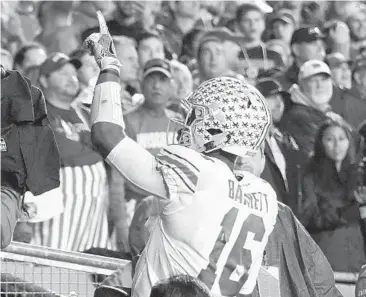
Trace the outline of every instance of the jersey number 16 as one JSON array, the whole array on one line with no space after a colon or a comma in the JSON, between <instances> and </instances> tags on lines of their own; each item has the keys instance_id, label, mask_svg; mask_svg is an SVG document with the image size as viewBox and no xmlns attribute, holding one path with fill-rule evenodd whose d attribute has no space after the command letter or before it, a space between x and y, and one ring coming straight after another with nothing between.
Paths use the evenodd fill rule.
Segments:
<instances>
[{"instance_id":1,"label":"jersey number 16","mask_svg":"<svg viewBox=\"0 0 366 297\"><path fill-rule=\"evenodd\" d=\"M252 254L251 250L244 248L249 232L254 233L254 240L260 242L262 241L265 233L265 228L263 218L254 214L250 214L245 221L244 221L239 234L228 257L219 281L219 285L222 296L234 296L238 295L240 290L249 277L248 272L252 264ZM200 271L198 278L202 280L211 290L216 278L217 263L227 241L230 237L233 228L239 211L236 207L233 207L224 217L221 224L222 228L212 251L209 256L209 263L206 269ZM234 281L230 280L230 277L239 264L244 267L244 272L238 281Z\"/></svg>"}]
</instances>

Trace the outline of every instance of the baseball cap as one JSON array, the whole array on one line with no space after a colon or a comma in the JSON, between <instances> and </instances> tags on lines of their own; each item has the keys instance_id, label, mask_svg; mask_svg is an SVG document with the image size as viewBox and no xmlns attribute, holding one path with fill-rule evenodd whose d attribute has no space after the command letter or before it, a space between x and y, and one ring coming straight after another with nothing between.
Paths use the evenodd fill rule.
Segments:
<instances>
[{"instance_id":1,"label":"baseball cap","mask_svg":"<svg viewBox=\"0 0 366 297\"><path fill-rule=\"evenodd\" d=\"M238 43L242 38L243 37L236 34L235 34L228 29L223 27L219 28L216 28L212 30L210 30L203 34L198 41L198 48L197 46L198 51L203 44L209 41L214 41L219 42L230 41Z\"/></svg>"},{"instance_id":2,"label":"baseball cap","mask_svg":"<svg viewBox=\"0 0 366 297\"><path fill-rule=\"evenodd\" d=\"M336 52L334 53L328 54L325 59L326 62L331 68L340 66L341 65L344 63L346 63L350 65L352 64L351 60L347 59L342 53Z\"/></svg>"},{"instance_id":3,"label":"baseball cap","mask_svg":"<svg viewBox=\"0 0 366 297\"><path fill-rule=\"evenodd\" d=\"M173 77L172 76L171 66L169 62L170 61L168 61L164 59L160 59L156 58L157 59L152 59L147 62L144 67L143 72L143 78L144 78L150 74L155 72L159 72L162 73L169 78Z\"/></svg>"},{"instance_id":4,"label":"baseball cap","mask_svg":"<svg viewBox=\"0 0 366 297\"><path fill-rule=\"evenodd\" d=\"M292 34L291 45L305 42L308 43L312 42L316 40L325 38L326 36L322 33L318 27L302 27L293 32L293 36Z\"/></svg>"},{"instance_id":5,"label":"baseball cap","mask_svg":"<svg viewBox=\"0 0 366 297\"><path fill-rule=\"evenodd\" d=\"M59 70L60 68L69 63L73 65L76 69L79 69L82 65L81 61L79 59L73 58L72 59L68 56L62 53L58 52L49 55L45 61L41 64L40 69L40 75L48 75L55 71Z\"/></svg>"},{"instance_id":6,"label":"baseball cap","mask_svg":"<svg viewBox=\"0 0 366 297\"><path fill-rule=\"evenodd\" d=\"M325 74L329 76L331 76L331 71L328 65L323 62L319 60L310 60L306 62L305 62L300 69L298 77L299 82L300 81L302 80L318 74Z\"/></svg>"},{"instance_id":7,"label":"baseball cap","mask_svg":"<svg viewBox=\"0 0 366 297\"><path fill-rule=\"evenodd\" d=\"M272 27L274 22L279 20L284 22L288 24L292 24L291 23L295 25L296 23L294 16L292 14L291 10L283 8L273 13L271 17L270 15L269 22L269 26Z\"/></svg>"},{"instance_id":8,"label":"baseball cap","mask_svg":"<svg viewBox=\"0 0 366 297\"><path fill-rule=\"evenodd\" d=\"M261 78L263 79L259 79L256 85L256 87L262 94L265 98L266 98L273 95L280 94L284 96L290 96L290 94L282 88L281 84L275 79L273 78Z\"/></svg>"}]
</instances>

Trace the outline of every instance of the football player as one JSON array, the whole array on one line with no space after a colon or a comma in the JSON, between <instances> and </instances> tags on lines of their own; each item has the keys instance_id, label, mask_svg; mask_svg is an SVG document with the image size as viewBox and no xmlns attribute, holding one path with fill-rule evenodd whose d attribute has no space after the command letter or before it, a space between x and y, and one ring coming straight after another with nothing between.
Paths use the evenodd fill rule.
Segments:
<instances>
[{"instance_id":1,"label":"football player","mask_svg":"<svg viewBox=\"0 0 366 297\"><path fill-rule=\"evenodd\" d=\"M148 195L153 195L159 199L159 215L150 223L150 237L136 267L132 288L132 296L141 297L148 296L152 286L160 280L179 274L186 274L200 278L216 296L233 296L249 294L253 291L262 261L264 249L275 224L278 209L276 195L270 185L249 172L243 173L238 181L233 170L235 160L239 155L242 161L256 173L261 172L264 166L264 141L271 123L271 115L263 97L253 86L233 78L222 77L206 81L184 102L188 112L178 140L179 145L171 145L163 149L156 158L125 135L120 96L119 72L123 70L115 54L114 46L102 16L99 12L100 33L95 33L88 37L85 44L95 58L101 70L94 94L91 117L93 142L108 162L116 168L132 183Z\"/></svg>"}]
</instances>

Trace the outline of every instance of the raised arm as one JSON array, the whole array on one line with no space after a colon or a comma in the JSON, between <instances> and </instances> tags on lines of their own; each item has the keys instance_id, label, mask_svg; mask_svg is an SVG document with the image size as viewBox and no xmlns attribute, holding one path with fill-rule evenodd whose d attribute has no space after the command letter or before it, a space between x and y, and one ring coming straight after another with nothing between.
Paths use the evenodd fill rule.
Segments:
<instances>
[{"instance_id":1,"label":"raised arm","mask_svg":"<svg viewBox=\"0 0 366 297\"><path fill-rule=\"evenodd\" d=\"M154 156L140 146L126 135L124 131L125 126L123 120L120 96L121 87L119 81L119 76L121 69L121 65L116 56L112 39L109 33L102 15L98 12L98 17L100 25L100 33L94 33L86 40L85 45L94 56L101 70L97 84L95 88L91 114L92 128L92 139L93 143L108 163L115 167L129 181L149 195L151 194L164 199L168 198L163 179L159 171L157 171L157 162Z\"/></svg>"}]
</instances>

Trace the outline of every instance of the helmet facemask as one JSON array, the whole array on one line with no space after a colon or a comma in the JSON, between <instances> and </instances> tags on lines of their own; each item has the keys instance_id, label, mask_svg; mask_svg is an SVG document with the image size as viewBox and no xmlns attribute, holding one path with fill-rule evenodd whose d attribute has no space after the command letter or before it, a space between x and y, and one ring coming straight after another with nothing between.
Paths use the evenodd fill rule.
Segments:
<instances>
[{"instance_id":1,"label":"helmet facemask","mask_svg":"<svg viewBox=\"0 0 366 297\"><path fill-rule=\"evenodd\" d=\"M186 118L184 122L176 119L172 119L170 120L183 127L177 131L175 138L179 144L190 148L200 152L208 153L222 148L230 136L228 133L220 129L220 127L225 120L225 115L221 110L218 105L214 103L207 106L196 104L191 104L188 100L184 99L183 106L189 106ZM208 126L206 122L211 121L213 125Z\"/></svg>"}]
</instances>

